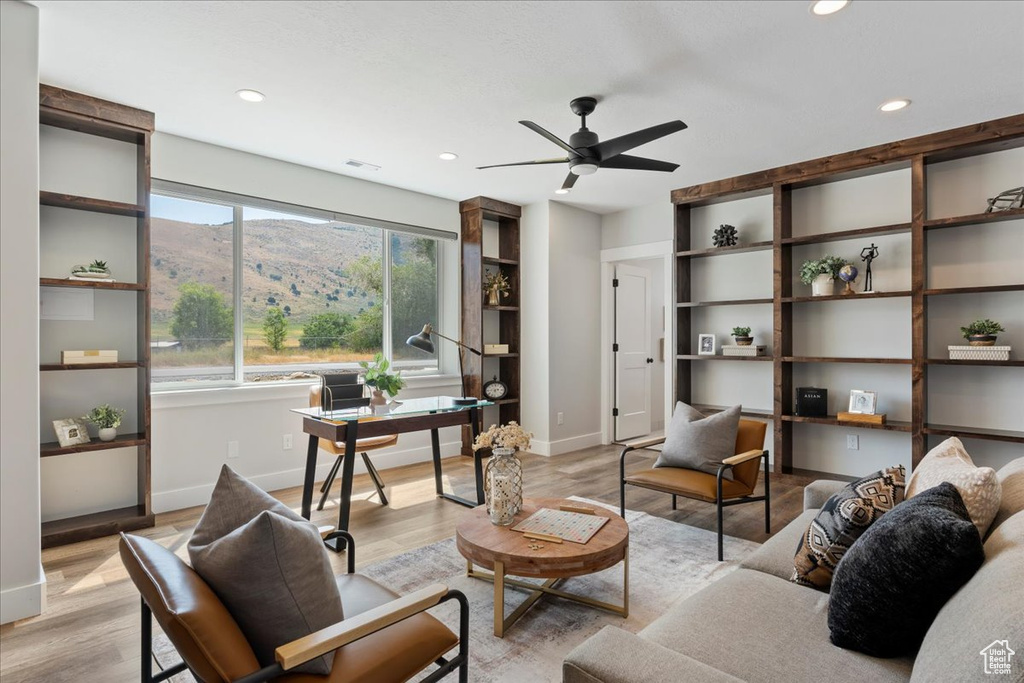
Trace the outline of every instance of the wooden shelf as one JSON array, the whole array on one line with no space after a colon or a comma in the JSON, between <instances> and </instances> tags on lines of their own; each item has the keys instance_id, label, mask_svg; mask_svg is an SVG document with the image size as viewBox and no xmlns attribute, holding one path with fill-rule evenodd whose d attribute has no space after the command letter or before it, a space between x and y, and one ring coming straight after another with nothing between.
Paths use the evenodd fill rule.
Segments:
<instances>
[{"instance_id":1,"label":"wooden shelf","mask_svg":"<svg viewBox=\"0 0 1024 683\"><path fill-rule=\"evenodd\" d=\"M963 294L986 293L1024 291L1024 284L1012 284L1010 285L1004 285L969 287L947 288L926 289L923 295L928 296Z\"/></svg>"},{"instance_id":2,"label":"wooden shelf","mask_svg":"<svg viewBox=\"0 0 1024 683\"><path fill-rule=\"evenodd\" d=\"M504 398L506 399L501 399L493 401L494 405L498 405L519 404L519 399L517 398Z\"/></svg>"},{"instance_id":3,"label":"wooden shelf","mask_svg":"<svg viewBox=\"0 0 1024 683\"><path fill-rule=\"evenodd\" d=\"M113 441L105 442L94 438L89 443L66 447L61 447L59 442L48 442L40 445L40 457L50 457L78 453L147 445L148 441L145 434L119 434Z\"/></svg>"},{"instance_id":4,"label":"wooden shelf","mask_svg":"<svg viewBox=\"0 0 1024 683\"><path fill-rule=\"evenodd\" d=\"M682 258L699 258L740 253L771 250L774 244L772 240L751 243L746 245L739 245L727 247L715 247L703 249L687 250L676 252L676 256Z\"/></svg>"},{"instance_id":5,"label":"wooden shelf","mask_svg":"<svg viewBox=\"0 0 1024 683\"><path fill-rule=\"evenodd\" d=\"M486 265L500 265L519 266L519 260L494 257L482 257L482 262Z\"/></svg>"},{"instance_id":6,"label":"wooden shelf","mask_svg":"<svg viewBox=\"0 0 1024 683\"><path fill-rule=\"evenodd\" d=\"M42 548L49 548L71 543L154 526L155 517L152 513L146 514L144 506L139 505L93 513L76 517L45 522L41 524L42 540Z\"/></svg>"},{"instance_id":7,"label":"wooden shelf","mask_svg":"<svg viewBox=\"0 0 1024 683\"><path fill-rule=\"evenodd\" d=\"M820 296L781 297L781 303L799 303L829 301L846 301L863 300L875 298L884 298L907 297L911 297L911 292L907 289L906 291L876 292L851 295L838 294L834 295Z\"/></svg>"},{"instance_id":8,"label":"wooden shelf","mask_svg":"<svg viewBox=\"0 0 1024 683\"><path fill-rule=\"evenodd\" d=\"M144 363L135 361L125 362L86 364L40 364L40 371L62 371L85 370L124 369L135 368L141 368L146 367Z\"/></svg>"},{"instance_id":9,"label":"wooden shelf","mask_svg":"<svg viewBox=\"0 0 1024 683\"><path fill-rule=\"evenodd\" d=\"M876 364L902 364L909 365L913 363L913 360L909 358L904 359L896 358L870 358L848 357L802 357L788 356L781 359L783 363L853 363Z\"/></svg>"},{"instance_id":10,"label":"wooden shelf","mask_svg":"<svg viewBox=\"0 0 1024 683\"><path fill-rule=\"evenodd\" d=\"M483 305L482 308L485 311L495 311L518 312L519 310L519 306L495 305Z\"/></svg>"},{"instance_id":11,"label":"wooden shelf","mask_svg":"<svg viewBox=\"0 0 1024 683\"><path fill-rule=\"evenodd\" d=\"M866 236L892 234L909 233L911 229L911 223L901 223L897 224L825 233L821 233L803 236L784 238L779 241L783 245L794 245L823 243L853 239Z\"/></svg>"},{"instance_id":12,"label":"wooden shelf","mask_svg":"<svg viewBox=\"0 0 1024 683\"><path fill-rule=\"evenodd\" d=\"M488 353L484 353L483 356L485 358L498 358L519 357L520 354L517 352L509 352L511 353L492 354Z\"/></svg>"},{"instance_id":13,"label":"wooden shelf","mask_svg":"<svg viewBox=\"0 0 1024 683\"><path fill-rule=\"evenodd\" d=\"M950 228L999 222L1024 218L1024 209L1011 209L1007 210L989 213L982 213L964 216L926 220L923 225L925 230Z\"/></svg>"},{"instance_id":14,"label":"wooden shelf","mask_svg":"<svg viewBox=\"0 0 1024 683\"><path fill-rule=\"evenodd\" d=\"M146 206L67 194L63 194L45 191L40 191L40 204L46 206L80 210L113 215L133 217L144 217L146 213Z\"/></svg>"},{"instance_id":15,"label":"wooden shelf","mask_svg":"<svg viewBox=\"0 0 1024 683\"><path fill-rule=\"evenodd\" d=\"M713 360L736 361L772 361L773 357L768 355L762 356L735 356L713 355L680 354L676 356L676 360Z\"/></svg>"},{"instance_id":16,"label":"wooden shelf","mask_svg":"<svg viewBox=\"0 0 1024 683\"><path fill-rule=\"evenodd\" d=\"M935 365L970 366L1016 367L1024 367L1024 360L991 361L987 360L962 360L940 359L926 359L924 364Z\"/></svg>"},{"instance_id":17,"label":"wooden shelf","mask_svg":"<svg viewBox=\"0 0 1024 683\"><path fill-rule=\"evenodd\" d=\"M1007 430L957 426L926 423L923 429L924 434L950 436L1016 443L1024 443L1024 431Z\"/></svg>"},{"instance_id":18,"label":"wooden shelf","mask_svg":"<svg viewBox=\"0 0 1024 683\"><path fill-rule=\"evenodd\" d=\"M769 304L773 303L773 298L763 298L759 299L750 299L728 300L697 302L681 302L677 303L677 308L688 308L718 306L743 305L754 305Z\"/></svg>"},{"instance_id":19,"label":"wooden shelf","mask_svg":"<svg viewBox=\"0 0 1024 683\"><path fill-rule=\"evenodd\" d=\"M895 421L888 421L883 424L877 424L865 422L843 421L839 421L836 416L816 417L810 417L782 414L781 419L787 422L821 424L837 426L841 426L845 428L857 428L874 429L886 431L911 432L912 426L911 422Z\"/></svg>"},{"instance_id":20,"label":"wooden shelf","mask_svg":"<svg viewBox=\"0 0 1024 683\"><path fill-rule=\"evenodd\" d=\"M750 408L741 408L741 416L757 418L773 418L773 410ZM730 406L715 405L707 404L693 404L690 406L702 413L713 413L720 412L729 408Z\"/></svg>"},{"instance_id":21,"label":"wooden shelf","mask_svg":"<svg viewBox=\"0 0 1024 683\"><path fill-rule=\"evenodd\" d=\"M72 280L61 278L40 278L40 286L82 288L134 291L144 291L146 286L140 283L118 282L95 282L84 280Z\"/></svg>"}]
</instances>

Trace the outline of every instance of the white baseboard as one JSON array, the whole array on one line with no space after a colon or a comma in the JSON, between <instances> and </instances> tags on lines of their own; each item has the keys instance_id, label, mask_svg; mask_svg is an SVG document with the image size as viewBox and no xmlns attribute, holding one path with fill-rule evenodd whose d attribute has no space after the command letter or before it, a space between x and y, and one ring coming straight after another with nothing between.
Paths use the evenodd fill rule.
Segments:
<instances>
[{"instance_id":1,"label":"white baseboard","mask_svg":"<svg viewBox=\"0 0 1024 683\"><path fill-rule=\"evenodd\" d=\"M0 591L0 624L7 624L18 620L36 616L42 613L46 603L46 581L43 569L40 564L39 573L39 581L30 584Z\"/></svg>"},{"instance_id":2,"label":"white baseboard","mask_svg":"<svg viewBox=\"0 0 1024 683\"><path fill-rule=\"evenodd\" d=\"M204 485L168 491L153 491L152 502L154 512L161 513L208 504L215 482ZM416 463L430 461L432 457L430 446L401 450L390 450L376 453L372 456L375 467L380 470ZM281 471L249 476L247 478L265 491L273 491L301 485L304 477L304 466ZM319 459L316 472L317 481L324 480L333 464L333 459L324 456ZM461 452L461 442L453 441L440 443L442 458L457 455ZM353 470L358 474L367 472L361 458L357 458Z\"/></svg>"},{"instance_id":3,"label":"white baseboard","mask_svg":"<svg viewBox=\"0 0 1024 683\"><path fill-rule=\"evenodd\" d=\"M600 431L595 433L587 434L554 441L543 441L533 440L531 446L530 452L534 454L545 456L552 456L559 455L602 444Z\"/></svg>"}]
</instances>

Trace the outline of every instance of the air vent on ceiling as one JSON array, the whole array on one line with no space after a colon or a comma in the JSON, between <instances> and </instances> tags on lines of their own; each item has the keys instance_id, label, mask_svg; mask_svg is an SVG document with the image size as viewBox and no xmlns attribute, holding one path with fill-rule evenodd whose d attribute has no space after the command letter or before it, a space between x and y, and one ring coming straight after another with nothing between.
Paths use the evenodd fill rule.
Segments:
<instances>
[{"instance_id":1,"label":"air vent on ceiling","mask_svg":"<svg viewBox=\"0 0 1024 683\"><path fill-rule=\"evenodd\" d=\"M380 166L360 161L353 159L349 159L346 163L347 166L349 166L360 169L372 171L376 171L380 170Z\"/></svg>"}]
</instances>

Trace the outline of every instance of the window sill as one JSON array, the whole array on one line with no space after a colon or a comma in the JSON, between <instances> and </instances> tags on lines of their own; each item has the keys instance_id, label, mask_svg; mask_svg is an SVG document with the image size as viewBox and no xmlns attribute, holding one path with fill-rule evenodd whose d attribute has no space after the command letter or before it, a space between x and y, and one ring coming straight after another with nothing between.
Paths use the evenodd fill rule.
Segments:
<instances>
[{"instance_id":1,"label":"window sill","mask_svg":"<svg viewBox=\"0 0 1024 683\"><path fill-rule=\"evenodd\" d=\"M156 410L202 406L286 400L306 401L309 389L316 381L305 380L285 381L261 384L255 383L228 386L187 388L162 390L154 390L151 395L152 409ZM442 390L438 393L455 395L461 393L460 382L458 375L421 375L407 377L405 391L421 395L430 395L430 390Z\"/></svg>"}]
</instances>

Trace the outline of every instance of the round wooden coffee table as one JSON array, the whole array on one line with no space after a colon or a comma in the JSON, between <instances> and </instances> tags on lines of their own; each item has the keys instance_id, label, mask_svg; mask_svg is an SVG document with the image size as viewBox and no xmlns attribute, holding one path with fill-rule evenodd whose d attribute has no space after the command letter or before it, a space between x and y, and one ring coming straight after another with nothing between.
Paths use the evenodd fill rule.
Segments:
<instances>
[{"instance_id":1,"label":"round wooden coffee table","mask_svg":"<svg viewBox=\"0 0 1024 683\"><path fill-rule=\"evenodd\" d=\"M628 616L628 526L622 518L605 508L562 499L526 499L513 525L508 527L499 527L490 522L485 506L479 506L466 513L456 528L457 549L467 560L467 576L494 582L494 635L499 637L545 594L551 595L613 612L624 617ZM585 544L564 541L560 543L528 539L512 528L541 508L559 509L562 504L585 507L610 520ZM559 590L555 585L566 578L591 574L614 566L623 562L623 602L620 606ZM506 618L504 614L504 590L505 584L530 590L530 596ZM549 579L543 585L507 578L511 576ZM474 565L493 571L489 573L474 569Z\"/></svg>"}]
</instances>

